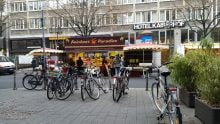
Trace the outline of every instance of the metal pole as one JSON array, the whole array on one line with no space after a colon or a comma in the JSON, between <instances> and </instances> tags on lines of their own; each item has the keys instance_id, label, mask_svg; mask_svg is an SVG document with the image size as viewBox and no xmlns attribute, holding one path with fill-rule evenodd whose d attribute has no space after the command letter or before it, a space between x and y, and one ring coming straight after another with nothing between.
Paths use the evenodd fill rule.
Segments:
<instances>
[{"instance_id":1,"label":"metal pole","mask_svg":"<svg viewBox=\"0 0 220 124\"><path fill-rule=\"evenodd\" d=\"M145 76L146 82L146 89L144 90L148 91L148 83L149 75L148 70L147 68Z\"/></svg>"},{"instance_id":2,"label":"metal pole","mask_svg":"<svg viewBox=\"0 0 220 124\"><path fill-rule=\"evenodd\" d=\"M41 20L42 30L42 39L43 53L43 64L42 73L44 78L45 79L46 69L46 59L45 55L46 57L45 52L45 40L44 27L44 15L43 6L42 9L42 16ZM44 90L46 87L46 83L44 79L44 82L43 81L44 85L43 83L44 86Z\"/></svg>"},{"instance_id":3,"label":"metal pole","mask_svg":"<svg viewBox=\"0 0 220 124\"><path fill-rule=\"evenodd\" d=\"M15 65L14 76L14 81L13 90L17 90L16 81L16 76L17 64L16 55L14 61Z\"/></svg>"}]
</instances>

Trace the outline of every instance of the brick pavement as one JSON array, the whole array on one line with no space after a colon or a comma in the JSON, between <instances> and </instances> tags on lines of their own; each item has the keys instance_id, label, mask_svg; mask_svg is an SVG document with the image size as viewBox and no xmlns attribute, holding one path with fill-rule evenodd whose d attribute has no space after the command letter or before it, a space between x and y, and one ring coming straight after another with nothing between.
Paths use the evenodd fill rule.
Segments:
<instances>
[{"instance_id":1,"label":"brick pavement","mask_svg":"<svg viewBox=\"0 0 220 124\"><path fill-rule=\"evenodd\" d=\"M76 91L75 94L70 96L67 100L61 101L55 99L51 100L47 99L45 91L29 91L22 88L17 90L8 89L4 89L0 90L0 124L64 124L156 124L157 122L156 118L157 112L151 100L150 96L150 92L145 91L143 88L134 88L129 90L128 95L123 96L118 103L113 102L111 91L107 94L102 94L99 99L95 101L87 98L85 102L81 101L80 90ZM194 114L193 109L186 108L185 106L181 106L183 113L184 124L202 124L193 116Z\"/></svg>"}]
</instances>

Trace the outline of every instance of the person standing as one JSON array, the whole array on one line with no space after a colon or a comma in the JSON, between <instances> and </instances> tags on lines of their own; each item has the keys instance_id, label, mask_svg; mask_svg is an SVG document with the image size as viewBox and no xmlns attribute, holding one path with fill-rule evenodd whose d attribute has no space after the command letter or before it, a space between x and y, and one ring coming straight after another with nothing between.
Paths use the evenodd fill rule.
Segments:
<instances>
[{"instance_id":1,"label":"person standing","mask_svg":"<svg viewBox=\"0 0 220 124\"><path fill-rule=\"evenodd\" d=\"M37 66L37 60L34 58L33 58L31 64L32 64L33 72Z\"/></svg>"},{"instance_id":2,"label":"person standing","mask_svg":"<svg viewBox=\"0 0 220 124\"><path fill-rule=\"evenodd\" d=\"M105 57L103 57L102 61L101 72L104 76L108 76L107 72L106 65L108 65L108 63Z\"/></svg>"},{"instance_id":3,"label":"person standing","mask_svg":"<svg viewBox=\"0 0 220 124\"><path fill-rule=\"evenodd\" d=\"M83 66L82 68L83 64L83 62L81 58L80 56L76 63L77 65L78 75L80 75L83 70Z\"/></svg>"},{"instance_id":4,"label":"person standing","mask_svg":"<svg viewBox=\"0 0 220 124\"><path fill-rule=\"evenodd\" d=\"M68 71L70 75L71 75L75 76L74 81L73 81L75 86L75 90L79 90L77 81L78 77L78 75L73 73L77 73L75 71L75 61L74 61L71 59L69 59L69 71Z\"/></svg>"},{"instance_id":5,"label":"person standing","mask_svg":"<svg viewBox=\"0 0 220 124\"><path fill-rule=\"evenodd\" d=\"M115 69L115 74L118 75L120 71L121 64L121 60L119 55L116 55L114 61L113 62L113 66Z\"/></svg>"}]
</instances>

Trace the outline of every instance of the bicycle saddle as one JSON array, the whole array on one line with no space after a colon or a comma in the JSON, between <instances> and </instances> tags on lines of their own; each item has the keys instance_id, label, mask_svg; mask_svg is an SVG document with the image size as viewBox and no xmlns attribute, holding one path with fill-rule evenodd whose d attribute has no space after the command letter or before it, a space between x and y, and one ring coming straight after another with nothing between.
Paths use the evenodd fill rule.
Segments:
<instances>
[{"instance_id":1,"label":"bicycle saddle","mask_svg":"<svg viewBox=\"0 0 220 124\"><path fill-rule=\"evenodd\" d=\"M165 77L169 76L171 72L167 71L165 72L161 72L161 75Z\"/></svg>"}]
</instances>

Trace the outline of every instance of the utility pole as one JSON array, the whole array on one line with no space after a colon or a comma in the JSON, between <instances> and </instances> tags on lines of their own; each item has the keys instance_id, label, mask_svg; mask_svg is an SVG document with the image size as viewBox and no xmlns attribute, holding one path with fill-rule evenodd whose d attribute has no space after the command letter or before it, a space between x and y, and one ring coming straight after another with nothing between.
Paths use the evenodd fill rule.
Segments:
<instances>
[{"instance_id":1,"label":"utility pole","mask_svg":"<svg viewBox=\"0 0 220 124\"><path fill-rule=\"evenodd\" d=\"M42 5L41 15L42 13L41 17L42 15L41 20L42 34L42 40L43 54L43 61L42 65L43 63L42 68L42 74L44 78L43 85L45 86L42 88L46 89L46 82L45 78L46 74L46 61L45 46L45 39L44 24L44 10L43 12L44 7Z\"/></svg>"}]
</instances>

